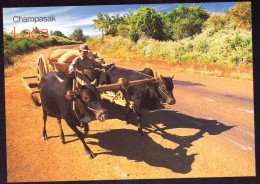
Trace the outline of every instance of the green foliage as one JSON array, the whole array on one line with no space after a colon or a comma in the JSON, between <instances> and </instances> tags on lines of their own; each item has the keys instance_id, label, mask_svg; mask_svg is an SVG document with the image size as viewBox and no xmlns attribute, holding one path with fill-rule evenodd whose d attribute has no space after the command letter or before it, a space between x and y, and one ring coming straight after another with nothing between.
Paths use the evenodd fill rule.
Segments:
<instances>
[{"instance_id":1,"label":"green foliage","mask_svg":"<svg viewBox=\"0 0 260 184\"><path fill-rule=\"evenodd\" d=\"M245 29L250 31L252 26L251 23L251 3L249 2L238 2L235 7L236 8L230 9L230 12L226 12L223 14L219 14L213 13L207 20L203 25L203 30L207 30L207 36L213 35L215 33L220 30L226 28L224 27L229 27L230 29L235 30L239 28Z\"/></svg>"},{"instance_id":2,"label":"green foliage","mask_svg":"<svg viewBox=\"0 0 260 184\"><path fill-rule=\"evenodd\" d=\"M74 31L70 38L73 40L77 41L81 41L84 42L85 40L85 35L84 37L83 32L81 28L79 28L75 30Z\"/></svg>"},{"instance_id":3,"label":"green foliage","mask_svg":"<svg viewBox=\"0 0 260 184\"><path fill-rule=\"evenodd\" d=\"M129 34L129 26L128 25L120 24L117 26L117 31L118 35L122 36L123 37L127 38Z\"/></svg>"},{"instance_id":4,"label":"green foliage","mask_svg":"<svg viewBox=\"0 0 260 184\"><path fill-rule=\"evenodd\" d=\"M228 24L226 26L210 35L207 34L212 27L205 28L202 33L194 35L194 38L189 37L181 40L175 41L170 40L168 41L160 41L146 37L141 37L135 44L121 37L117 37L113 39L106 39L104 44L101 48L101 52L109 55L116 56L121 52L121 57L125 54L133 55L137 55L140 57L156 58L160 58L166 60L170 62L189 62L191 61L204 64L210 64L215 63L226 66L241 66L250 65L253 63L252 54L252 32L247 30L241 29L234 29Z\"/></svg>"},{"instance_id":5,"label":"green foliage","mask_svg":"<svg viewBox=\"0 0 260 184\"><path fill-rule=\"evenodd\" d=\"M231 7L230 11L227 16L238 25L239 28L247 29L250 30L252 26L252 19L251 6L251 2L237 2L236 7L232 9Z\"/></svg>"},{"instance_id":6,"label":"green foliage","mask_svg":"<svg viewBox=\"0 0 260 184\"><path fill-rule=\"evenodd\" d=\"M135 42L143 35L158 40L170 40L168 39L177 40L182 39L187 37L192 36L201 32L203 23L208 19L209 13L202 9L200 5L198 6L187 7L185 6L181 6L169 13L161 12L163 13L157 13L153 8L149 7L143 7L137 10L135 14L131 12L121 17L117 14L110 17L109 15L100 13L97 15L97 19L93 20L95 29L102 30L102 35L121 36L125 37L129 36L131 40Z\"/></svg>"},{"instance_id":7,"label":"green foliage","mask_svg":"<svg viewBox=\"0 0 260 184\"><path fill-rule=\"evenodd\" d=\"M103 44L104 42L104 37L105 36L101 37L100 42L100 44Z\"/></svg>"},{"instance_id":8,"label":"green foliage","mask_svg":"<svg viewBox=\"0 0 260 184\"><path fill-rule=\"evenodd\" d=\"M201 33L203 23L209 18L209 13L205 10L201 8L201 5L188 7L183 5L173 10L168 14L165 13L161 15L162 19L164 23L164 32L168 32L168 38L170 35L172 40L177 40L192 36L196 34Z\"/></svg>"},{"instance_id":9,"label":"green foliage","mask_svg":"<svg viewBox=\"0 0 260 184\"><path fill-rule=\"evenodd\" d=\"M3 39L4 37L4 42L12 42L14 39L12 35L5 33L4 32Z\"/></svg>"},{"instance_id":10,"label":"green foliage","mask_svg":"<svg viewBox=\"0 0 260 184\"><path fill-rule=\"evenodd\" d=\"M143 7L139 9L138 9L135 15L134 14L133 28L135 28L131 30L135 33L129 33L133 35L137 34L136 33L142 32L147 36L153 38L153 39L162 40L164 39L163 27L163 23L161 18L157 12L152 8L150 7Z\"/></svg>"},{"instance_id":11,"label":"green foliage","mask_svg":"<svg viewBox=\"0 0 260 184\"><path fill-rule=\"evenodd\" d=\"M62 37L66 38L66 36L60 31L55 31L50 35Z\"/></svg>"},{"instance_id":12,"label":"green foliage","mask_svg":"<svg viewBox=\"0 0 260 184\"><path fill-rule=\"evenodd\" d=\"M46 47L60 45L76 44L80 42L78 42L61 37L57 36L49 36L49 38L43 39L45 38L33 39L14 39L13 35L11 34L4 33L3 38L4 36L4 64L5 68L13 64L12 57L13 55L25 53L32 51L39 48L44 48ZM19 35L17 35L17 37L22 37Z\"/></svg>"},{"instance_id":13,"label":"green foliage","mask_svg":"<svg viewBox=\"0 0 260 184\"><path fill-rule=\"evenodd\" d=\"M102 15L104 14L100 13L96 16L99 18L93 20L94 24L94 28L97 28L99 31L101 28L102 32L102 36L104 36L104 31L105 33L105 34L109 34L109 32L114 32L110 30L114 28L112 28L113 26L111 24L111 19L108 14Z\"/></svg>"},{"instance_id":14,"label":"green foliage","mask_svg":"<svg viewBox=\"0 0 260 184\"><path fill-rule=\"evenodd\" d=\"M133 28L132 28L130 33L129 34L130 39L134 42L137 42L138 41L140 36L139 35L137 31Z\"/></svg>"},{"instance_id":15,"label":"green foliage","mask_svg":"<svg viewBox=\"0 0 260 184\"><path fill-rule=\"evenodd\" d=\"M219 14L213 13L202 26L204 30L208 28L211 28L210 33L209 31L208 36L212 35L216 32L222 29L229 23L227 18L225 14Z\"/></svg>"}]
</instances>

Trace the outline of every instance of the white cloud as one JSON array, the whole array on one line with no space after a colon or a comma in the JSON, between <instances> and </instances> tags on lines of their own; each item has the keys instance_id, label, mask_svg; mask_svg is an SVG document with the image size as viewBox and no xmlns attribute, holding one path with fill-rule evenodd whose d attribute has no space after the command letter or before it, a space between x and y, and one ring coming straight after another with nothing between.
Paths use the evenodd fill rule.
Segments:
<instances>
[{"instance_id":1,"label":"white cloud","mask_svg":"<svg viewBox=\"0 0 260 184\"><path fill-rule=\"evenodd\" d=\"M21 8L3 8L3 14L9 13L15 11L20 10L18 9L23 9Z\"/></svg>"},{"instance_id":2,"label":"white cloud","mask_svg":"<svg viewBox=\"0 0 260 184\"><path fill-rule=\"evenodd\" d=\"M119 16L122 16L130 12L128 11L117 11L115 12L104 13L107 14L110 16L113 16L117 14L119 14Z\"/></svg>"},{"instance_id":3,"label":"white cloud","mask_svg":"<svg viewBox=\"0 0 260 184\"><path fill-rule=\"evenodd\" d=\"M101 36L102 34L102 32L97 30L91 29L93 30L89 29L87 30L83 30L83 34L85 35L92 36Z\"/></svg>"},{"instance_id":4,"label":"white cloud","mask_svg":"<svg viewBox=\"0 0 260 184\"><path fill-rule=\"evenodd\" d=\"M74 26L84 26L93 25L94 23L93 24L93 19L97 19L97 16L93 16L91 17L85 18L77 20L78 21L73 21L73 24L70 25Z\"/></svg>"}]
</instances>

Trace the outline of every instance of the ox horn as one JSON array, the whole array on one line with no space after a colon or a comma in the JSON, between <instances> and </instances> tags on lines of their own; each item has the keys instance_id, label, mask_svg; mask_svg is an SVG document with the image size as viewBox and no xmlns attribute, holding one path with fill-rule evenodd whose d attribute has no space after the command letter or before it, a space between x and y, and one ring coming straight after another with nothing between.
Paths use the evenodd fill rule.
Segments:
<instances>
[{"instance_id":1,"label":"ox horn","mask_svg":"<svg viewBox=\"0 0 260 184\"><path fill-rule=\"evenodd\" d=\"M91 84L96 86L97 82L97 79L95 79L95 80L91 82Z\"/></svg>"},{"instance_id":2,"label":"ox horn","mask_svg":"<svg viewBox=\"0 0 260 184\"><path fill-rule=\"evenodd\" d=\"M157 79L158 75L157 77L157 72L154 72L155 75L154 75Z\"/></svg>"},{"instance_id":3,"label":"ox horn","mask_svg":"<svg viewBox=\"0 0 260 184\"><path fill-rule=\"evenodd\" d=\"M174 78L174 74L171 78L172 80Z\"/></svg>"},{"instance_id":4,"label":"ox horn","mask_svg":"<svg viewBox=\"0 0 260 184\"><path fill-rule=\"evenodd\" d=\"M160 82L162 82L162 75L161 75L158 77Z\"/></svg>"},{"instance_id":5,"label":"ox horn","mask_svg":"<svg viewBox=\"0 0 260 184\"><path fill-rule=\"evenodd\" d=\"M57 76L55 72L54 74L57 79L59 83L62 83L64 80Z\"/></svg>"}]
</instances>

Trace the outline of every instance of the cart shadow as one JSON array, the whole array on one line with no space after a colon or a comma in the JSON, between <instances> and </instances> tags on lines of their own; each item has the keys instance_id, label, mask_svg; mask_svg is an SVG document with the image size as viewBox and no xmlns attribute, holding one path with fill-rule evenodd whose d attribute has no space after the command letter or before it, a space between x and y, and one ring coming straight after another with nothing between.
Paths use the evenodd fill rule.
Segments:
<instances>
[{"instance_id":1,"label":"cart shadow","mask_svg":"<svg viewBox=\"0 0 260 184\"><path fill-rule=\"evenodd\" d=\"M94 138L98 140L98 142L88 142L89 145L97 145L108 151L95 154L100 155L104 154L107 155L121 156L125 157L129 160L133 160L136 162L144 162L152 166L157 167L161 167L169 169L177 173L181 173L185 174L191 171L191 166L195 159L195 154L187 155L187 149L181 146L181 145L174 149L169 148L165 148L155 142L151 137L147 136L142 137L138 136L136 130L126 129L117 129L109 131L90 135L89 138ZM194 139L197 139L196 136L195 134Z\"/></svg>"},{"instance_id":2,"label":"cart shadow","mask_svg":"<svg viewBox=\"0 0 260 184\"><path fill-rule=\"evenodd\" d=\"M192 170L191 166L195 160L195 156L200 153L187 154L188 148L191 148L193 142L202 138L206 132L210 135L217 135L234 127L235 126L228 126L215 120L209 120L197 118L180 113L176 111L169 110L160 108L160 109L152 112L146 111L143 112L143 127L146 133L146 135L142 137L138 136L137 127L136 130L125 129L113 130L92 135L89 136L89 137L98 139L98 143L92 142L88 142L88 144L98 144L98 146L110 151L98 154L106 154L118 156L123 156L130 160L134 160L137 162L144 162L152 166L159 167L163 167L171 170L177 173L188 173ZM178 147L166 148L154 141L149 135L151 133L159 135L164 139L168 140ZM194 135L182 136L176 135L172 133L167 133L172 129L176 129L178 128L186 128L199 130ZM118 108L119 107L112 108L114 105L108 107L112 109L112 114L110 114L110 118L115 118L124 120L124 116L122 114L122 107ZM128 122L136 126L136 121L133 115Z\"/></svg>"}]
</instances>

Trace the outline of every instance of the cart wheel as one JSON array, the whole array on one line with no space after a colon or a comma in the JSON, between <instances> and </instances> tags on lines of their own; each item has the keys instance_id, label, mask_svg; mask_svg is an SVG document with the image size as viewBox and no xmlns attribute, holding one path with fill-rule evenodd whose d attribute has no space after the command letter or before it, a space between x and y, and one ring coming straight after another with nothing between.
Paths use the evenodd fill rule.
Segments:
<instances>
[{"instance_id":1,"label":"cart wheel","mask_svg":"<svg viewBox=\"0 0 260 184\"><path fill-rule=\"evenodd\" d=\"M37 61L37 80L40 81L42 76L46 73L48 72L47 63L47 62L43 54L42 54L38 56Z\"/></svg>"}]
</instances>

